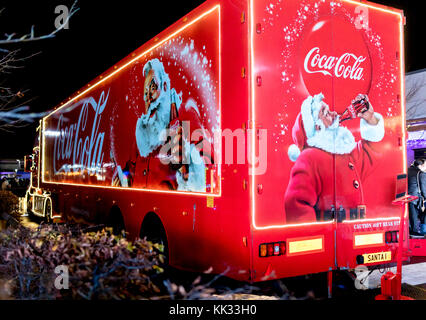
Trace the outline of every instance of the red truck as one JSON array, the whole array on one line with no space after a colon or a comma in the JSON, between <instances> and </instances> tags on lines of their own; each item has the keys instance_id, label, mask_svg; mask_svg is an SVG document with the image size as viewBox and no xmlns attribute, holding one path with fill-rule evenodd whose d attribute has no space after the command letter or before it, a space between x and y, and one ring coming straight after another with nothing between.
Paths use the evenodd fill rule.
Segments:
<instances>
[{"instance_id":1,"label":"red truck","mask_svg":"<svg viewBox=\"0 0 426 320\"><path fill-rule=\"evenodd\" d=\"M395 262L398 245L399 218L407 206L394 206L396 178L406 173L404 65L404 16L402 11L381 5L350 0L208 0L75 93L42 119L38 131L39 140L32 157L32 184L27 194L28 210L37 215L71 221L110 225L119 230L124 229L131 237L144 236L164 244L171 265L184 270L203 271L212 267L215 274L225 272L228 277L252 282L336 270L350 270L359 265L373 266Z\"/></svg>"}]
</instances>

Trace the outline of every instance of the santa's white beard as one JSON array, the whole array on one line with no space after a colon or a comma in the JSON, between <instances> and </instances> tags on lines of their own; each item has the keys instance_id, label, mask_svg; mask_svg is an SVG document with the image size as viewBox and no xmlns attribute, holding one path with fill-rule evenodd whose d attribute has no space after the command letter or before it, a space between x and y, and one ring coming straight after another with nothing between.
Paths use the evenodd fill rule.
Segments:
<instances>
[{"instance_id":1,"label":"santa's white beard","mask_svg":"<svg viewBox=\"0 0 426 320\"><path fill-rule=\"evenodd\" d=\"M136 140L139 152L142 157L146 157L154 150L164 143L167 136L166 128L170 121L170 114L171 102L169 92L162 92L160 96L156 101L152 102L147 113L141 116L138 120L136 126L136 133L135 131ZM157 110L151 118L150 115L152 110Z\"/></svg>"},{"instance_id":2,"label":"santa's white beard","mask_svg":"<svg viewBox=\"0 0 426 320\"><path fill-rule=\"evenodd\" d=\"M317 123L320 127L320 130L315 132L315 135L307 140L307 144L312 147L315 147L334 154L348 154L352 152L356 146L355 138L349 130L345 127L339 126L339 118L338 116L330 127L326 128L320 119Z\"/></svg>"}]
</instances>

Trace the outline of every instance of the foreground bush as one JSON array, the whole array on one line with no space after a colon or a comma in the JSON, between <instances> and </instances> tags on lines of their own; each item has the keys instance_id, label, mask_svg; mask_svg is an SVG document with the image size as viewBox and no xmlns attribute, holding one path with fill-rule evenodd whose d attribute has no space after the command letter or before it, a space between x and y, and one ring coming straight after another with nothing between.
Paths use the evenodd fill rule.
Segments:
<instances>
[{"instance_id":1,"label":"foreground bush","mask_svg":"<svg viewBox=\"0 0 426 320\"><path fill-rule=\"evenodd\" d=\"M163 271L159 266L162 262L163 256L157 252L163 250L159 245L140 239L131 242L113 235L108 229L95 232L84 232L80 230L72 230L64 226L42 225L36 230L31 230L20 227L16 229L8 229L0 234L0 277L9 283L13 298L20 299L146 299L155 295L160 291L150 278ZM54 270L59 266L63 266L68 269L69 281L69 289L56 289L66 284L63 277L62 271Z\"/></svg>"},{"instance_id":2,"label":"foreground bush","mask_svg":"<svg viewBox=\"0 0 426 320\"><path fill-rule=\"evenodd\" d=\"M163 264L162 246L140 239L131 242L111 234L111 229L106 229L95 232L72 225L42 225L35 230L22 227L10 228L0 233L0 300L7 299L155 299L197 300L212 299L276 299L280 297L268 297L256 295L260 289L247 284L233 289L223 285L217 286L217 281L226 275L227 270L222 274L208 277L210 281L204 282L200 276L190 283L188 278L167 279L159 265ZM62 277L63 267L67 268L69 277L68 289L60 289L65 283ZM292 299L285 287L281 299ZM204 273L211 273L211 268ZM54 271L59 266L60 270Z\"/></svg>"},{"instance_id":3,"label":"foreground bush","mask_svg":"<svg viewBox=\"0 0 426 320\"><path fill-rule=\"evenodd\" d=\"M19 210L19 198L10 191L0 191L0 219L5 218L4 215L5 214L12 216L15 219L19 221L21 217Z\"/></svg>"}]
</instances>

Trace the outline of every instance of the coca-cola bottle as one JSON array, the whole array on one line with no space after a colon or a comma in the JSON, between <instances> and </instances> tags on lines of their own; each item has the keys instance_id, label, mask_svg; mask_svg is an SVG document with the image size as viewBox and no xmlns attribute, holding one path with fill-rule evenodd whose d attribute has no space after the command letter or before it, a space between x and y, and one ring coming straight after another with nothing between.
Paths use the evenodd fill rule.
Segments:
<instances>
[{"instance_id":1,"label":"coca-cola bottle","mask_svg":"<svg viewBox=\"0 0 426 320\"><path fill-rule=\"evenodd\" d=\"M365 96L360 96L356 98L358 99L352 100L351 106L350 104L340 116L339 122L341 123L344 121L357 118L358 113L363 113L367 111L369 109L370 105L367 97Z\"/></svg>"}]
</instances>

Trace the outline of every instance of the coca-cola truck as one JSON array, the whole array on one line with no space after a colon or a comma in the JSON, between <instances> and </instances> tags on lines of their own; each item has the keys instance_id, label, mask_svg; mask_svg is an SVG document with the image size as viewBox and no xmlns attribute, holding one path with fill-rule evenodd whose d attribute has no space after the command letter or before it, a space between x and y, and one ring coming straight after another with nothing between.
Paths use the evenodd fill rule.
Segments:
<instances>
[{"instance_id":1,"label":"coca-cola truck","mask_svg":"<svg viewBox=\"0 0 426 320\"><path fill-rule=\"evenodd\" d=\"M209 269L236 279L254 281L353 268L359 265L373 266L395 262L401 212L408 214L405 206L393 205L397 178L406 172L404 77L404 16L402 11L373 3L344 0L208 0L106 71L59 105L41 120L32 165L32 184L27 196L29 210L37 215L64 220L108 225L127 232L130 237L144 236L164 244L170 265L186 270L203 271Z\"/></svg>"}]
</instances>

